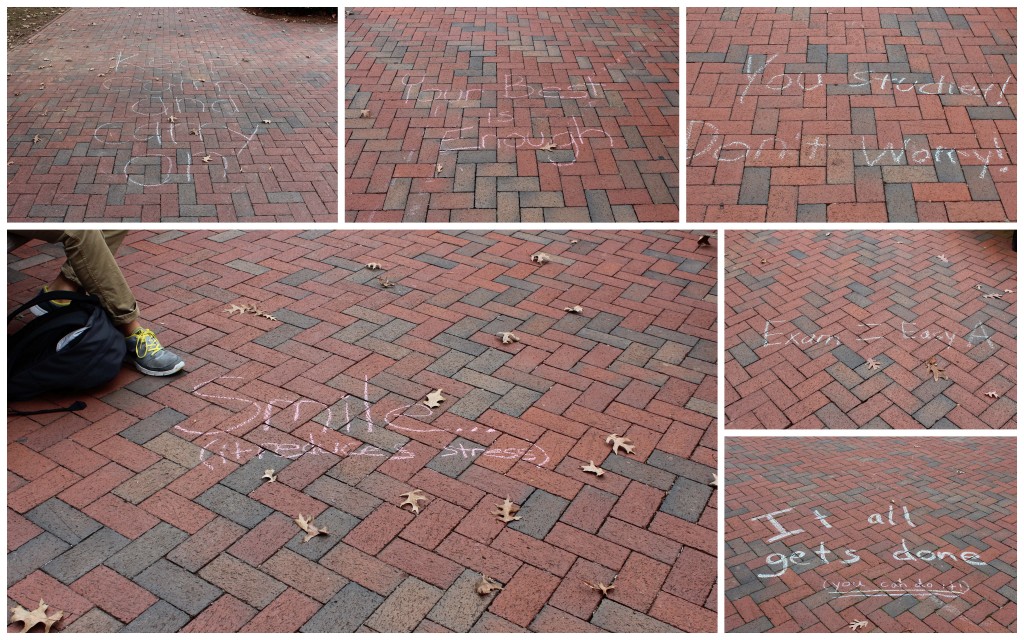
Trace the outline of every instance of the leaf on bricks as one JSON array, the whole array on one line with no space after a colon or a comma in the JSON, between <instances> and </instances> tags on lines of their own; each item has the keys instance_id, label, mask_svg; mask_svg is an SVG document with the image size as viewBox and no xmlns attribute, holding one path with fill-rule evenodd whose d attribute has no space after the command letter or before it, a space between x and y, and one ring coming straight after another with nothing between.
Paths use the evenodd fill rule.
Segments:
<instances>
[{"instance_id":1,"label":"leaf on bricks","mask_svg":"<svg viewBox=\"0 0 1024 640\"><path fill-rule=\"evenodd\" d=\"M410 504L413 513L419 513L420 509L419 502L428 500L426 496L422 494L422 490L416 489L404 494L400 494L400 496L406 498L404 502L399 507L403 507Z\"/></svg>"},{"instance_id":2,"label":"leaf on bricks","mask_svg":"<svg viewBox=\"0 0 1024 640\"><path fill-rule=\"evenodd\" d=\"M867 358L866 364L869 370L877 370L881 368L881 363L873 358Z\"/></svg>"},{"instance_id":3,"label":"leaf on bricks","mask_svg":"<svg viewBox=\"0 0 1024 640\"><path fill-rule=\"evenodd\" d=\"M378 270L382 269L382 265L378 263L371 262L366 265L366 268L370 270Z\"/></svg>"},{"instance_id":4,"label":"leaf on bricks","mask_svg":"<svg viewBox=\"0 0 1024 640\"><path fill-rule=\"evenodd\" d=\"M713 473L713 478L709 485L715 487L719 487L719 478L717 474L718 473Z\"/></svg>"},{"instance_id":5,"label":"leaf on bricks","mask_svg":"<svg viewBox=\"0 0 1024 640\"><path fill-rule=\"evenodd\" d=\"M703 246L711 247L710 239L710 235L701 235L697 242L697 247L698 249Z\"/></svg>"},{"instance_id":6,"label":"leaf on bricks","mask_svg":"<svg viewBox=\"0 0 1024 640\"><path fill-rule=\"evenodd\" d=\"M189 133L191 134L189 135L197 135L199 134L198 130L195 129L191 129Z\"/></svg>"},{"instance_id":7,"label":"leaf on bricks","mask_svg":"<svg viewBox=\"0 0 1024 640\"><path fill-rule=\"evenodd\" d=\"M558 145L552 142L540 147L541 150L548 151L553 151L557 149Z\"/></svg>"},{"instance_id":8,"label":"leaf on bricks","mask_svg":"<svg viewBox=\"0 0 1024 640\"><path fill-rule=\"evenodd\" d=\"M551 261L551 256L547 254L542 252L535 253L531 257L531 261L540 264L544 264Z\"/></svg>"},{"instance_id":9,"label":"leaf on bricks","mask_svg":"<svg viewBox=\"0 0 1024 640\"><path fill-rule=\"evenodd\" d=\"M982 296L983 298L988 299L999 299L1003 297L1003 293L989 293L991 294L986 294Z\"/></svg>"},{"instance_id":10,"label":"leaf on bricks","mask_svg":"<svg viewBox=\"0 0 1024 640\"><path fill-rule=\"evenodd\" d=\"M360 111L360 118L370 118L371 116L370 111L366 109Z\"/></svg>"},{"instance_id":11,"label":"leaf on bricks","mask_svg":"<svg viewBox=\"0 0 1024 640\"><path fill-rule=\"evenodd\" d=\"M599 477L604 474L604 470L593 464L595 463L591 460L588 465L581 466L581 469L585 472L592 473Z\"/></svg>"},{"instance_id":12,"label":"leaf on bricks","mask_svg":"<svg viewBox=\"0 0 1024 640\"><path fill-rule=\"evenodd\" d=\"M569 244L571 245L578 244L579 242L579 240L571 239L573 240L569 240Z\"/></svg>"},{"instance_id":13,"label":"leaf on bricks","mask_svg":"<svg viewBox=\"0 0 1024 640\"><path fill-rule=\"evenodd\" d=\"M1015 293L1014 292L1014 290L1010 289L1004 289L1003 292L1007 294Z\"/></svg>"},{"instance_id":14,"label":"leaf on bricks","mask_svg":"<svg viewBox=\"0 0 1024 640\"><path fill-rule=\"evenodd\" d=\"M997 399L1001 396L1000 395L999 393L995 391L989 391L984 394L984 395L990 398Z\"/></svg>"},{"instance_id":15,"label":"leaf on bricks","mask_svg":"<svg viewBox=\"0 0 1024 640\"><path fill-rule=\"evenodd\" d=\"M207 155L203 157L202 160L204 163L208 163L212 161L212 156L208 155Z\"/></svg>"},{"instance_id":16,"label":"leaf on bricks","mask_svg":"<svg viewBox=\"0 0 1024 640\"><path fill-rule=\"evenodd\" d=\"M268 319L276 321L276 317L260 309L254 304L246 304L240 305L232 304L229 308L222 310L230 315L234 315L236 313L243 315L247 313Z\"/></svg>"},{"instance_id":17,"label":"leaf on bricks","mask_svg":"<svg viewBox=\"0 0 1024 640\"><path fill-rule=\"evenodd\" d=\"M949 261L945 256L944 254L939 254L941 255L936 256L941 262L948 263Z\"/></svg>"},{"instance_id":18,"label":"leaf on bricks","mask_svg":"<svg viewBox=\"0 0 1024 640\"><path fill-rule=\"evenodd\" d=\"M768 261L765 257L760 260L760 264L764 265L768 263Z\"/></svg>"},{"instance_id":19,"label":"leaf on bricks","mask_svg":"<svg viewBox=\"0 0 1024 640\"><path fill-rule=\"evenodd\" d=\"M520 507L511 502L507 496L504 502L496 506L492 513L497 519L506 523L521 519L522 518L513 514L517 513L520 509Z\"/></svg>"},{"instance_id":20,"label":"leaf on bricks","mask_svg":"<svg viewBox=\"0 0 1024 640\"><path fill-rule=\"evenodd\" d=\"M267 469L261 479L268 479L271 483L277 481L277 474L274 469Z\"/></svg>"},{"instance_id":21,"label":"leaf on bricks","mask_svg":"<svg viewBox=\"0 0 1024 640\"><path fill-rule=\"evenodd\" d=\"M442 402L447 399L442 394L442 389L439 388L435 391L428 394L426 398L423 402L428 408L438 408Z\"/></svg>"},{"instance_id":22,"label":"leaf on bricks","mask_svg":"<svg viewBox=\"0 0 1024 640\"><path fill-rule=\"evenodd\" d=\"M306 543L314 537L322 534L326 535L330 532L325 528L321 529L313 525L314 517L310 516L308 519L300 513L298 517L294 520L296 523L306 534L303 539L303 543Z\"/></svg>"},{"instance_id":23,"label":"leaf on bricks","mask_svg":"<svg viewBox=\"0 0 1024 640\"><path fill-rule=\"evenodd\" d=\"M29 611L19 605L11 609L11 624L18 622L23 622L22 634L27 632L36 625L42 623L44 626L44 634L50 632L52 625L62 618L64 612L59 610L52 614L46 614L47 606L41 598L37 609Z\"/></svg>"},{"instance_id":24,"label":"leaf on bricks","mask_svg":"<svg viewBox=\"0 0 1024 640\"><path fill-rule=\"evenodd\" d=\"M169 122L173 123L177 121L177 118L174 116L172 115L168 117L168 122Z\"/></svg>"},{"instance_id":25,"label":"leaf on bricks","mask_svg":"<svg viewBox=\"0 0 1024 640\"><path fill-rule=\"evenodd\" d=\"M937 358L933 356L927 362L927 369L929 374L933 376L933 381L937 381L941 379L949 379L947 374L945 373L945 369L939 367L937 363Z\"/></svg>"},{"instance_id":26,"label":"leaf on bricks","mask_svg":"<svg viewBox=\"0 0 1024 640\"><path fill-rule=\"evenodd\" d=\"M848 626L852 631L856 631L867 626L868 621L860 620L853 620Z\"/></svg>"},{"instance_id":27,"label":"leaf on bricks","mask_svg":"<svg viewBox=\"0 0 1024 640\"><path fill-rule=\"evenodd\" d=\"M262 122L265 124L271 124L272 122L271 120L265 119Z\"/></svg>"},{"instance_id":28,"label":"leaf on bricks","mask_svg":"<svg viewBox=\"0 0 1024 640\"><path fill-rule=\"evenodd\" d=\"M628 455L633 453L634 446L630 439L624 436L620 436L617 434L612 434L607 436L605 442L612 445L612 449L613 453L618 454L621 447Z\"/></svg>"},{"instance_id":29,"label":"leaf on bricks","mask_svg":"<svg viewBox=\"0 0 1024 640\"><path fill-rule=\"evenodd\" d=\"M564 308L564 311L571 313L577 314L582 313L583 309L580 305L576 305Z\"/></svg>"},{"instance_id":30,"label":"leaf on bricks","mask_svg":"<svg viewBox=\"0 0 1024 640\"><path fill-rule=\"evenodd\" d=\"M391 288L395 286L395 283L385 276L379 276L377 280L383 289Z\"/></svg>"},{"instance_id":31,"label":"leaf on bricks","mask_svg":"<svg viewBox=\"0 0 1024 640\"><path fill-rule=\"evenodd\" d=\"M439 164L436 165L436 173L438 174L442 173L443 169L443 165L439 163Z\"/></svg>"},{"instance_id":32,"label":"leaf on bricks","mask_svg":"<svg viewBox=\"0 0 1024 640\"><path fill-rule=\"evenodd\" d=\"M38 134L33 137L33 143L37 143L41 142L41 139Z\"/></svg>"},{"instance_id":33,"label":"leaf on bricks","mask_svg":"<svg viewBox=\"0 0 1024 640\"><path fill-rule=\"evenodd\" d=\"M496 335L500 336L502 344L510 344L521 341L514 333L510 332L501 332Z\"/></svg>"},{"instance_id":34,"label":"leaf on bricks","mask_svg":"<svg viewBox=\"0 0 1024 640\"><path fill-rule=\"evenodd\" d=\"M610 591L615 590L614 580L613 578L613 583L608 585L601 583L596 583L596 584L584 581L584 584L596 591L600 591L602 594L602 596L608 596Z\"/></svg>"},{"instance_id":35,"label":"leaf on bricks","mask_svg":"<svg viewBox=\"0 0 1024 640\"><path fill-rule=\"evenodd\" d=\"M232 304L229 308L222 310L230 315L234 315L236 312L240 315L246 313L248 305L240 305Z\"/></svg>"},{"instance_id":36,"label":"leaf on bricks","mask_svg":"<svg viewBox=\"0 0 1024 640\"><path fill-rule=\"evenodd\" d=\"M494 591L503 589L502 585L482 574L481 579L477 584L476 589L477 593L481 595L487 595Z\"/></svg>"}]
</instances>

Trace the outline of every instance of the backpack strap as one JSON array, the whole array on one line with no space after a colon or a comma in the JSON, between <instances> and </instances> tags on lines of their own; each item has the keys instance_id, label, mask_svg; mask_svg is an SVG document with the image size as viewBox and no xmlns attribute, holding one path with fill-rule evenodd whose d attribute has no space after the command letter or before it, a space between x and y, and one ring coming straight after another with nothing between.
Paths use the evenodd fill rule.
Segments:
<instances>
[{"instance_id":1,"label":"backpack strap","mask_svg":"<svg viewBox=\"0 0 1024 640\"><path fill-rule=\"evenodd\" d=\"M52 291L41 293L29 301L17 308L15 311L8 315L8 325L20 314L34 306L44 302L59 300L67 300L87 304L94 306L100 306L99 299L94 296L77 292L69 291Z\"/></svg>"},{"instance_id":2,"label":"backpack strap","mask_svg":"<svg viewBox=\"0 0 1024 640\"><path fill-rule=\"evenodd\" d=\"M82 410L86 408L87 404L82 401L75 401L69 406L50 409L27 411L23 411L11 408L8 408L8 416L29 416L34 415L54 413L73 412Z\"/></svg>"}]
</instances>

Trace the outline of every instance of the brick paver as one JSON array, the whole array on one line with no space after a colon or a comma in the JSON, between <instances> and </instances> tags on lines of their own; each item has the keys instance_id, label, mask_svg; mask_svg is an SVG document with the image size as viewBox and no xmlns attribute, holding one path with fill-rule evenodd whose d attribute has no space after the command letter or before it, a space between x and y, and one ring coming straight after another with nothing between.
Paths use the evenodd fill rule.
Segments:
<instances>
[{"instance_id":1,"label":"brick paver","mask_svg":"<svg viewBox=\"0 0 1024 640\"><path fill-rule=\"evenodd\" d=\"M1016 220L1016 9L971 7L935 8L695 8L687 10L687 220L715 222L955 222Z\"/></svg>"},{"instance_id":2,"label":"brick paver","mask_svg":"<svg viewBox=\"0 0 1024 640\"><path fill-rule=\"evenodd\" d=\"M860 632L1016 632L1016 443L1014 438L726 438L725 470L725 616L727 632L849 632L851 624L863 620Z\"/></svg>"},{"instance_id":3,"label":"brick paver","mask_svg":"<svg viewBox=\"0 0 1024 640\"><path fill-rule=\"evenodd\" d=\"M725 344L726 428L928 428L995 429L1016 427L1016 254L1011 247L1011 231L765 231L727 233ZM931 358L942 371L938 380L927 369Z\"/></svg>"},{"instance_id":4,"label":"brick paver","mask_svg":"<svg viewBox=\"0 0 1024 640\"><path fill-rule=\"evenodd\" d=\"M8 219L14 221L57 222L143 221L206 222L338 221L337 123L337 26L260 19L237 8L89 9L75 7L8 54Z\"/></svg>"},{"instance_id":5,"label":"brick paver","mask_svg":"<svg viewBox=\"0 0 1024 640\"><path fill-rule=\"evenodd\" d=\"M421 221L454 222L675 222L679 220L678 185L678 45L679 13L677 9L513 8L356 8L346 18L346 219L360 222Z\"/></svg>"},{"instance_id":6,"label":"brick paver","mask_svg":"<svg viewBox=\"0 0 1024 640\"><path fill-rule=\"evenodd\" d=\"M716 460L716 249L696 246L699 235L680 231L506 232L256 232L204 231L131 232L119 260L160 340L188 359L184 375L151 379L126 368L113 383L86 396L87 408L77 413L8 418L8 598L32 606L40 598L68 614L58 629L309 631L715 630L716 493L712 483ZM29 298L57 269L61 248L30 242L8 259L8 305ZM304 542L293 519L302 512L331 533ZM520 507L520 520L505 525L490 513L506 496ZM626 434L636 446L633 455L613 455L604 440L609 433ZM277 319L223 313L230 304L254 303ZM506 586L485 598L474 591L482 572ZM428 496L418 516L400 504L412 488ZM612 582L619 586L604 600L583 582ZM433 410L420 402L439 387L447 400ZM19 409L67 404L68 397L21 403ZM606 470L601 478L581 471L590 460ZM521 341L502 345L500 331L512 331ZM552 256L545 265L530 261L538 251ZM277 471L276 482L261 479L268 467Z\"/></svg>"}]
</instances>

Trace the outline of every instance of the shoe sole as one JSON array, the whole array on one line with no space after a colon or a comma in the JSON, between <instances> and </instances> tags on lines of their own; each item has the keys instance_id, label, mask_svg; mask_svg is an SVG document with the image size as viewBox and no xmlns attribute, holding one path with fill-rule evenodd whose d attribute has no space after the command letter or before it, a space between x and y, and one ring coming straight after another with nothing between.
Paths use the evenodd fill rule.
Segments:
<instances>
[{"instance_id":1,"label":"shoe sole","mask_svg":"<svg viewBox=\"0 0 1024 640\"><path fill-rule=\"evenodd\" d=\"M181 360L173 369L161 371L155 370L150 370L142 366L137 363L133 363L136 369L140 372L146 375L159 377L171 375L183 369L185 363Z\"/></svg>"}]
</instances>

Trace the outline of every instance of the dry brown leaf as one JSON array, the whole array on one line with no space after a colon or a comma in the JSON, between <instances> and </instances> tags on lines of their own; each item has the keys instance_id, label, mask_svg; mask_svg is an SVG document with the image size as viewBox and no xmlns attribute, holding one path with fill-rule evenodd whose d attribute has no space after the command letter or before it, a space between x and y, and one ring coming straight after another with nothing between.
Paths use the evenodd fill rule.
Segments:
<instances>
[{"instance_id":1,"label":"dry brown leaf","mask_svg":"<svg viewBox=\"0 0 1024 640\"><path fill-rule=\"evenodd\" d=\"M303 539L303 543L306 543L314 537L321 534L325 535L330 534L326 528L321 529L314 525L314 515L307 518L300 513L298 517L294 520L296 523L306 534Z\"/></svg>"},{"instance_id":2,"label":"dry brown leaf","mask_svg":"<svg viewBox=\"0 0 1024 640\"><path fill-rule=\"evenodd\" d=\"M697 248L705 246L711 247L710 240L710 235L701 235L697 242Z\"/></svg>"},{"instance_id":3,"label":"dry brown leaf","mask_svg":"<svg viewBox=\"0 0 1024 640\"><path fill-rule=\"evenodd\" d=\"M1014 293L1014 290L1010 289L1004 289L1003 292L1007 294Z\"/></svg>"},{"instance_id":4,"label":"dry brown leaf","mask_svg":"<svg viewBox=\"0 0 1024 640\"><path fill-rule=\"evenodd\" d=\"M32 140L33 143L37 143L41 142L41 139L39 135L35 135Z\"/></svg>"},{"instance_id":5,"label":"dry brown leaf","mask_svg":"<svg viewBox=\"0 0 1024 640\"><path fill-rule=\"evenodd\" d=\"M530 260L539 264L543 264L551 261L551 256L547 254L542 252L537 253L532 255Z\"/></svg>"},{"instance_id":6,"label":"dry brown leaf","mask_svg":"<svg viewBox=\"0 0 1024 640\"><path fill-rule=\"evenodd\" d=\"M881 363L873 358L868 358L866 362L867 366L869 370L876 370L881 368Z\"/></svg>"},{"instance_id":7,"label":"dry brown leaf","mask_svg":"<svg viewBox=\"0 0 1024 640\"><path fill-rule=\"evenodd\" d=\"M768 263L768 261L765 257L760 260L760 264L764 265Z\"/></svg>"},{"instance_id":8,"label":"dry brown leaf","mask_svg":"<svg viewBox=\"0 0 1024 640\"><path fill-rule=\"evenodd\" d=\"M385 276L379 276L377 280L383 289L391 288L395 286L395 283Z\"/></svg>"},{"instance_id":9,"label":"dry brown leaf","mask_svg":"<svg viewBox=\"0 0 1024 640\"><path fill-rule=\"evenodd\" d=\"M501 332L497 334L501 339L502 344L510 344L521 341L514 333L510 332Z\"/></svg>"},{"instance_id":10,"label":"dry brown leaf","mask_svg":"<svg viewBox=\"0 0 1024 640\"><path fill-rule=\"evenodd\" d=\"M267 469L261 479L268 479L272 483L277 481L277 475L274 469Z\"/></svg>"},{"instance_id":11,"label":"dry brown leaf","mask_svg":"<svg viewBox=\"0 0 1024 640\"><path fill-rule=\"evenodd\" d=\"M995 391L989 391L984 394L984 395L991 398L996 399L1000 397L999 393Z\"/></svg>"},{"instance_id":12,"label":"dry brown leaf","mask_svg":"<svg viewBox=\"0 0 1024 640\"><path fill-rule=\"evenodd\" d=\"M987 294L983 295L983 298L988 299L998 299L1003 297L1003 293L989 293L991 294Z\"/></svg>"},{"instance_id":13,"label":"dry brown leaf","mask_svg":"<svg viewBox=\"0 0 1024 640\"><path fill-rule=\"evenodd\" d=\"M503 589L502 585L482 574L481 579L477 584L476 589L477 593L481 595L487 595L494 591Z\"/></svg>"},{"instance_id":14,"label":"dry brown leaf","mask_svg":"<svg viewBox=\"0 0 1024 640\"><path fill-rule=\"evenodd\" d=\"M927 362L927 367L929 374L933 375L933 381L937 381L941 379L949 379L944 369L938 366L936 357L932 357Z\"/></svg>"},{"instance_id":15,"label":"dry brown leaf","mask_svg":"<svg viewBox=\"0 0 1024 640\"><path fill-rule=\"evenodd\" d=\"M365 109L360 111L360 118L370 118L371 114L369 110Z\"/></svg>"},{"instance_id":16,"label":"dry brown leaf","mask_svg":"<svg viewBox=\"0 0 1024 640\"><path fill-rule=\"evenodd\" d=\"M208 163L212 161L212 156L208 155L207 155L203 157L202 160L204 163Z\"/></svg>"},{"instance_id":17,"label":"dry brown leaf","mask_svg":"<svg viewBox=\"0 0 1024 640\"><path fill-rule=\"evenodd\" d=\"M443 172L443 165L439 163L439 164L436 165L436 173L439 174Z\"/></svg>"},{"instance_id":18,"label":"dry brown leaf","mask_svg":"<svg viewBox=\"0 0 1024 640\"><path fill-rule=\"evenodd\" d=\"M59 610L52 614L46 614L47 604L40 598L39 605L35 610L29 611L19 605L11 609L11 624L18 622L23 622L23 627L20 632L23 633L27 632L36 625L40 623L44 625L44 633L49 633L53 624L60 620L63 616L64 612Z\"/></svg>"},{"instance_id":19,"label":"dry brown leaf","mask_svg":"<svg viewBox=\"0 0 1024 640\"><path fill-rule=\"evenodd\" d=\"M578 314L583 312L583 308L579 305L575 305L573 306L564 308L564 311L571 313Z\"/></svg>"},{"instance_id":20,"label":"dry brown leaf","mask_svg":"<svg viewBox=\"0 0 1024 640\"><path fill-rule=\"evenodd\" d=\"M569 244L571 245L578 244L579 242L579 240L571 239L573 240L569 240Z\"/></svg>"},{"instance_id":21,"label":"dry brown leaf","mask_svg":"<svg viewBox=\"0 0 1024 640\"><path fill-rule=\"evenodd\" d=\"M615 590L614 579L612 584L606 585L602 583L596 583L596 584L584 581L584 584L594 590L602 592L602 596L608 596L610 591Z\"/></svg>"},{"instance_id":22,"label":"dry brown leaf","mask_svg":"<svg viewBox=\"0 0 1024 640\"><path fill-rule=\"evenodd\" d=\"M229 308L222 310L230 315L234 315L236 312L240 315L246 313L247 309L247 305L242 305L232 304Z\"/></svg>"},{"instance_id":23,"label":"dry brown leaf","mask_svg":"<svg viewBox=\"0 0 1024 640\"><path fill-rule=\"evenodd\" d=\"M632 454L634 446L629 438L616 434L607 435L605 442L612 445L612 452L618 455L620 446L627 454Z\"/></svg>"},{"instance_id":24,"label":"dry brown leaf","mask_svg":"<svg viewBox=\"0 0 1024 640\"><path fill-rule=\"evenodd\" d=\"M540 147L541 150L550 151L556 150L558 146L558 145L552 142Z\"/></svg>"},{"instance_id":25,"label":"dry brown leaf","mask_svg":"<svg viewBox=\"0 0 1024 640\"><path fill-rule=\"evenodd\" d=\"M442 389L439 388L435 391L428 394L426 398L423 402L428 408L436 408L440 406L441 403L447 399L442 395Z\"/></svg>"},{"instance_id":26,"label":"dry brown leaf","mask_svg":"<svg viewBox=\"0 0 1024 640\"><path fill-rule=\"evenodd\" d=\"M199 133L199 131L195 129L191 129L189 133L191 134L189 135L198 135Z\"/></svg>"},{"instance_id":27,"label":"dry brown leaf","mask_svg":"<svg viewBox=\"0 0 1024 640\"><path fill-rule=\"evenodd\" d=\"M719 485L719 479L717 473L713 473L713 478L709 485L717 488Z\"/></svg>"},{"instance_id":28,"label":"dry brown leaf","mask_svg":"<svg viewBox=\"0 0 1024 640\"><path fill-rule=\"evenodd\" d=\"M949 261L945 256L944 254L939 254L941 255L936 256L939 260L943 262L948 263Z\"/></svg>"},{"instance_id":29,"label":"dry brown leaf","mask_svg":"<svg viewBox=\"0 0 1024 640\"><path fill-rule=\"evenodd\" d=\"M869 621L863 620L856 620L856 619L847 625L852 631L857 631L858 629L866 627Z\"/></svg>"},{"instance_id":30,"label":"dry brown leaf","mask_svg":"<svg viewBox=\"0 0 1024 640\"><path fill-rule=\"evenodd\" d=\"M519 516L513 515L520 510L520 507L512 503L507 496L504 502L496 506L492 513L497 519L506 523L521 519Z\"/></svg>"},{"instance_id":31,"label":"dry brown leaf","mask_svg":"<svg viewBox=\"0 0 1024 640\"><path fill-rule=\"evenodd\" d=\"M399 507L403 507L410 504L412 512L419 514L420 508L418 502L427 500L426 496L422 494L422 490L415 489L407 493L399 495L407 499Z\"/></svg>"},{"instance_id":32,"label":"dry brown leaf","mask_svg":"<svg viewBox=\"0 0 1024 640\"><path fill-rule=\"evenodd\" d=\"M378 270L382 269L382 265L378 263L371 262L366 265L366 268L370 270Z\"/></svg>"},{"instance_id":33,"label":"dry brown leaf","mask_svg":"<svg viewBox=\"0 0 1024 640\"><path fill-rule=\"evenodd\" d=\"M169 122L173 123L177 121L177 118L174 116L172 115L168 117L168 122Z\"/></svg>"},{"instance_id":34,"label":"dry brown leaf","mask_svg":"<svg viewBox=\"0 0 1024 640\"><path fill-rule=\"evenodd\" d=\"M592 473L599 477L604 474L604 470L594 464L595 463L591 460L588 465L581 466L581 469L585 472Z\"/></svg>"}]
</instances>

